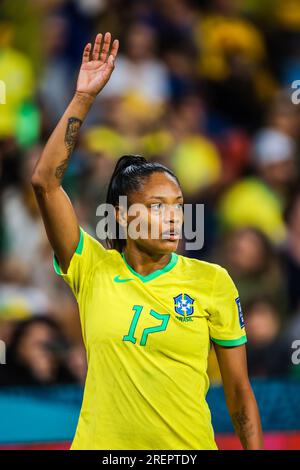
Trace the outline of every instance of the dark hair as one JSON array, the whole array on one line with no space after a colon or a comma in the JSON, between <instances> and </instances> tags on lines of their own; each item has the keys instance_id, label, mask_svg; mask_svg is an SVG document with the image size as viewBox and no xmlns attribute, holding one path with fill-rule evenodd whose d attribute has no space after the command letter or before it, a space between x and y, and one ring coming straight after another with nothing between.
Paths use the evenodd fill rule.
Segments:
<instances>
[{"instance_id":1,"label":"dark hair","mask_svg":"<svg viewBox=\"0 0 300 470\"><path fill-rule=\"evenodd\" d=\"M299 202L300 198L300 193L298 190L297 192L293 193L288 200L285 208L284 211L283 215L285 223L289 226L290 225L292 220L293 214Z\"/></svg>"},{"instance_id":2,"label":"dark hair","mask_svg":"<svg viewBox=\"0 0 300 470\"><path fill-rule=\"evenodd\" d=\"M66 363L66 355L71 344L64 334L59 324L53 319L45 316L40 315L18 322L15 328L7 349L6 359L7 363L5 367L5 373L0 375L0 386L29 386L71 383L76 382L76 379ZM40 346L51 353L53 358L56 362L55 375L51 378L45 380L36 374L32 365L25 360L20 353L19 348L23 339L35 325L40 325L50 328L54 336Z\"/></svg>"},{"instance_id":3,"label":"dark hair","mask_svg":"<svg viewBox=\"0 0 300 470\"><path fill-rule=\"evenodd\" d=\"M243 235L249 233L255 235L261 246L263 252L261 260L260 258L261 264L261 269L264 270L274 268L274 264L276 267L278 260L278 258L276 250L268 236L262 231L258 228L254 226L244 226L237 229L233 232L229 232L229 240L232 234L234 238L239 238Z\"/></svg>"},{"instance_id":4,"label":"dark hair","mask_svg":"<svg viewBox=\"0 0 300 470\"><path fill-rule=\"evenodd\" d=\"M124 155L118 159L113 173L110 180L107 192L106 203L114 206L115 208L119 203L119 196L129 196L131 192L138 190L144 181L154 172L165 172L172 176L180 188L179 180L171 170L160 163L156 162L147 161L145 157L138 155ZM118 223L115 221L117 230L114 238L108 237L108 246L120 252L122 252L127 240L119 238L122 230Z\"/></svg>"},{"instance_id":5,"label":"dark hair","mask_svg":"<svg viewBox=\"0 0 300 470\"><path fill-rule=\"evenodd\" d=\"M44 316L36 316L31 318L20 321L16 326L11 338L10 344L8 347L7 354L8 362L14 364L18 363L18 349L21 342L28 332L32 326L39 325L45 326L52 330L58 342L63 345L64 344L67 348L67 342L58 324L54 319Z\"/></svg>"}]
</instances>

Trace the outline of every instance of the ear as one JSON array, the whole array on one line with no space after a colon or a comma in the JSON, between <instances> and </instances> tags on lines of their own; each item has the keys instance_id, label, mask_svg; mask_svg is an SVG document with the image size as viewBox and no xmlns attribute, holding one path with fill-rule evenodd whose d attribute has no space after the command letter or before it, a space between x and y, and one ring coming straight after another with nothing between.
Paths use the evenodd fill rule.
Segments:
<instances>
[{"instance_id":1,"label":"ear","mask_svg":"<svg viewBox=\"0 0 300 470\"><path fill-rule=\"evenodd\" d=\"M127 220L127 211L123 208L120 206L116 206L115 209L116 220L119 224L121 226L124 228L126 228L128 223Z\"/></svg>"}]
</instances>

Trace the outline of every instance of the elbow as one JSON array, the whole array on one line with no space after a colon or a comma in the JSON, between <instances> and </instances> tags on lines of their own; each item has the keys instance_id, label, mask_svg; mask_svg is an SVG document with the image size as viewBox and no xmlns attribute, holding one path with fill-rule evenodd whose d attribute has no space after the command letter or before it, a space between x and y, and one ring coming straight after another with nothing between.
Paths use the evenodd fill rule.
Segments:
<instances>
[{"instance_id":1,"label":"elbow","mask_svg":"<svg viewBox=\"0 0 300 470\"><path fill-rule=\"evenodd\" d=\"M54 182L50 179L45 177L37 170L35 170L31 177L31 185L37 198L42 198L56 190L60 187L60 184L57 184L56 181Z\"/></svg>"},{"instance_id":2,"label":"elbow","mask_svg":"<svg viewBox=\"0 0 300 470\"><path fill-rule=\"evenodd\" d=\"M248 401L249 398L253 396L253 391L250 382L246 382L242 384L238 384L228 387L225 391L225 396L227 404L229 408L233 406L235 408L236 404L240 402Z\"/></svg>"},{"instance_id":3,"label":"elbow","mask_svg":"<svg viewBox=\"0 0 300 470\"><path fill-rule=\"evenodd\" d=\"M37 171L35 170L31 177L31 184L36 194L37 193L41 193L46 191L46 183L44 179L42 178L41 177Z\"/></svg>"},{"instance_id":4,"label":"elbow","mask_svg":"<svg viewBox=\"0 0 300 470\"><path fill-rule=\"evenodd\" d=\"M37 194L41 194L45 193L49 191L49 178L48 180L40 169L38 165L34 170L32 175L31 178L31 184L35 193Z\"/></svg>"}]
</instances>

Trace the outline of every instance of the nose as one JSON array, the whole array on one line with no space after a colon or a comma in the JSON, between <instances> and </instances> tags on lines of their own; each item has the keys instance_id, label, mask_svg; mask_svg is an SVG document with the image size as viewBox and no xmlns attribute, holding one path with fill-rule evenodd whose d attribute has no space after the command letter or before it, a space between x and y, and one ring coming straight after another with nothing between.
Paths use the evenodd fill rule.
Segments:
<instances>
[{"instance_id":1,"label":"nose","mask_svg":"<svg viewBox=\"0 0 300 470\"><path fill-rule=\"evenodd\" d=\"M172 226L180 224L182 217L182 213L181 209L179 209L171 205L167 207L166 208L164 214L164 222Z\"/></svg>"}]
</instances>

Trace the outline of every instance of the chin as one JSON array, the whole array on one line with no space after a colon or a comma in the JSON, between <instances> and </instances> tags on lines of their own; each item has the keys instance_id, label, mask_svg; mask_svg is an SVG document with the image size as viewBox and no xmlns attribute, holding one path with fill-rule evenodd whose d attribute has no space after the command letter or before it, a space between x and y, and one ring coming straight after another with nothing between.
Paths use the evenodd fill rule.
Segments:
<instances>
[{"instance_id":1,"label":"chin","mask_svg":"<svg viewBox=\"0 0 300 470\"><path fill-rule=\"evenodd\" d=\"M177 250L179 242L178 240L159 240L156 247L163 253L169 253L174 252Z\"/></svg>"},{"instance_id":2,"label":"chin","mask_svg":"<svg viewBox=\"0 0 300 470\"><path fill-rule=\"evenodd\" d=\"M178 247L179 241L180 240L175 240L173 241L165 239L165 240L160 239L158 240L152 240L151 243L144 243L140 245L143 249L149 253L154 253L163 255L164 254L168 254L176 251Z\"/></svg>"}]
</instances>

